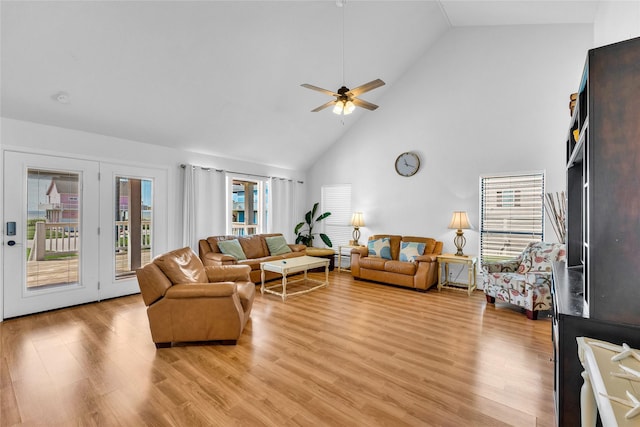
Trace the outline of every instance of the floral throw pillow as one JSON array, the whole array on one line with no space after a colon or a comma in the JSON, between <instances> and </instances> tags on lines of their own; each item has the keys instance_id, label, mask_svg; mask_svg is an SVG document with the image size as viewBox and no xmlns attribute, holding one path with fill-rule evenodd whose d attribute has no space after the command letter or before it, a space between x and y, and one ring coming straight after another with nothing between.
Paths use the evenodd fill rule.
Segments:
<instances>
[{"instance_id":1,"label":"floral throw pillow","mask_svg":"<svg viewBox=\"0 0 640 427\"><path fill-rule=\"evenodd\" d=\"M381 239L370 240L367 245L368 249L368 256L373 257L377 257L390 260L392 259L391 255L390 240L389 238L379 238Z\"/></svg>"},{"instance_id":2,"label":"floral throw pillow","mask_svg":"<svg viewBox=\"0 0 640 427\"><path fill-rule=\"evenodd\" d=\"M425 247L425 243L411 242L401 242L401 245L399 259L400 261L411 262L415 261L415 258L424 254Z\"/></svg>"}]
</instances>

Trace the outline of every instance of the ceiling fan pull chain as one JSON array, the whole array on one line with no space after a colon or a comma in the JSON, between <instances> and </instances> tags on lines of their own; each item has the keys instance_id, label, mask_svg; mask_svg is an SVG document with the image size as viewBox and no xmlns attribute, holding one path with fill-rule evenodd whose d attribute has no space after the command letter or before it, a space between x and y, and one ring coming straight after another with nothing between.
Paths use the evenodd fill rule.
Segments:
<instances>
[{"instance_id":1,"label":"ceiling fan pull chain","mask_svg":"<svg viewBox=\"0 0 640 427\"><path fill-rule=\"evenodd\" d=\"M342 0L342 5L341 3L342 9L342 83L344 87L346 85L345 72L345 12L346 0Z\"/></svg>"}]
</instances>

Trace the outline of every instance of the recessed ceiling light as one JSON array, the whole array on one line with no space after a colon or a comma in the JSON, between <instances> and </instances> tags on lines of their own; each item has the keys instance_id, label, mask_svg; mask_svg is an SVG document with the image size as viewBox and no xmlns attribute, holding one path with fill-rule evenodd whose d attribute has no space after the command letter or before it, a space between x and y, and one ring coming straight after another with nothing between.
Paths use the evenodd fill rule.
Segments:
<instances>
[{"instance_id":1,"label":"recessed ceiling light","mask_svg":"<svg viewBox=\"0 0 640 427\"><path fill-rule=\"evenodd\" d=\"M53 99L58 102L62 104L69 104L70 102L70 95L66 92L58 92L52 96Z\"/></svg>"}]
</instances>

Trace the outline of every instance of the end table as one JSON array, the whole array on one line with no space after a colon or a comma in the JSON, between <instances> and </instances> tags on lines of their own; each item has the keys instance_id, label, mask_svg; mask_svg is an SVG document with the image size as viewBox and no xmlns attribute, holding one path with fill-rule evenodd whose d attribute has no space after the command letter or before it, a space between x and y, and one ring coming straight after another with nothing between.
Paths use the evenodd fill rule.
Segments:
<instances>
[{"instance_id":1,"label":"end table","mask_svg":"<svg viewBox=\"0 0 640 427\"><path fill-rule=\"evenodd\" d=\"M345 271L350 272L350 266L349 264L349 268L344 267L343 269L341 259L342 261L342 250L344 249L348 249L361 248L365 246L363 245L340 245L338 248L338 272L340 272ZM350 256L350 251L349 253L349 258Z\"/></svg>"},{"instance_id":2,"label":"end table","mask_svg":"<svg viewBox=\"0 0 640 427\"><path fill-rule=\"evenodd\" d=\"M437 287L439 292L443 286L452 287L466 287L469 297L477 287L476 277L477 259L476 255L466 255L460 256L453 254L443 254L437 256L438 268L438 282ZM449 264L463 264L467 266L468 272L468 280L466 283L462 282L449 281ZM443 266L444 268L444 278L442 274Z\"/></svg>"}]
</instances>

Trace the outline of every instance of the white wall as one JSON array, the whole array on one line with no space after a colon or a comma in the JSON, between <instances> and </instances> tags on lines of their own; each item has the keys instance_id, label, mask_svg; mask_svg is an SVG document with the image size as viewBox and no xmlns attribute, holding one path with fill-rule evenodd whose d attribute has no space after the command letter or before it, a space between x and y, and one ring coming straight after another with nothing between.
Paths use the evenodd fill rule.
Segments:
<instances>
[{"instance_id":1,"label":"white wall","mask_svg":"<svg viewBox=\"0 0 640 427\"><path fill-rule=\"evenodd\" d=\"M478 254L479 177L483 174L546 170L546 191L559 191L565 188L564 164L565 160L564 143L569 123L569 95L577 90L586 54L593 40L592 25L551 26L460 27L449 30L379 101L380 108L374 112L356 111L364 117L340 140L313 165L308 174L308 193L312 199L324 184L352 183L353 210L363 211L367 226L362 229L363 240L374 233L390 233L433 237L444 241L446 252L455 250L453 243L455 231L446 229L453 210L466 210L476 230L465 232L467 243L465 252ZM394 160L403 151L416 151L422 159L422 168L414 177L402 178L395 173ZM546 240L555 240L551 225L546 226Z\"/></svg>"},{"instance_id":2,"label":"white wall","mask_svg":"<svg viewBox=\"0 0 640 427\"><path fill-rule=\"evenodd\" d=\"M598 47L624 40L640 36L640 0L626 1L613 1L609 0L599 2L594 24L594 47Z\"/></svg>"}]
</instances>

